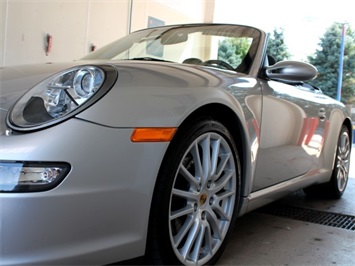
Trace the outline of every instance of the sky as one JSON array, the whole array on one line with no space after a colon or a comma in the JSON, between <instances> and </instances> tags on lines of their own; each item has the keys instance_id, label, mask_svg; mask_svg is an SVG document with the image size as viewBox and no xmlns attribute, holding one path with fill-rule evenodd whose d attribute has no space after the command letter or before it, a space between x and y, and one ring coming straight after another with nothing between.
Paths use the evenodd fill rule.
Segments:
<instances>
[{"instance_id":1,"label":"sky","mask_svg":"<svg viewBox=\"0 0 355 266\"><path fill-rule=\"evenodd\" d=\"M308 55L313 54L319 46L320 39L326 31L334 22L345 23L355 29L355 0L300 0L296 1L278 0L215 0L215 13L214 22L219 23L228 23L243 24L257 27L267 32L273 32L274 28L283 28L286 44L294 60L306 60Z\"/></svg>"}]
</instances>

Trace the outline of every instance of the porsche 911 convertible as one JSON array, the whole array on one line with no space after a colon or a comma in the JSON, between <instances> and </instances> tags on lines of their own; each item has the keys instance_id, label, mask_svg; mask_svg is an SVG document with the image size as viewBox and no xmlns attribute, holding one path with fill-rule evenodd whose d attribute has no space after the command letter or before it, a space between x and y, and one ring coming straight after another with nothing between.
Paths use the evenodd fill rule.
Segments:
<instances>
[{"instance_id":1,"label":"porsche 911 convertible","mask_svg":"<svg viewBox=\"0 0 355 266\"><path fill-rule=\"evenodd\" d=\"M216 263L226 245L236 219L244 214L300 189L313 196L341 197L347 185L352 138L351 120L344 105L326 96L320 89L306 83L317 77L317 68L307 63L292 61L275 62L267 52L267 33L249 26L213 24L191 24L150 28L132 33L74 62L5 67L1 68L0 201L0 265L109 264L141 257L149 264L174 264L197 265Z\"/></svg>"}]
</instances>

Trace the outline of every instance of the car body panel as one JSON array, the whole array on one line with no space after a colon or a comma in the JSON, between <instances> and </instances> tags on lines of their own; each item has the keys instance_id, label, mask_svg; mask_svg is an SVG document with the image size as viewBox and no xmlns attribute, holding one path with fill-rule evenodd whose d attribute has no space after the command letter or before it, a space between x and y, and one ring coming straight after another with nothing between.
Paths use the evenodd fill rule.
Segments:
<instances>
[{"instance_id":1,"label":"car body panel","mask_svg":"<svg viewBox=\"0 0 355 266\"><path fill-rule=\"evenodd\" d=\"M201 111L208 111L208 116L214 116L214 110L224 110L219 116L231 131L242 163L242 185L240 199L239 216L301 188L329 181L333 168L338 137L342 124L351 125L349 116L343 104L329 98L319 91L295 83L291 84L265 78L267 35L256 29L260 37L258 45L253 46L255 57L249 70L243 73L204 65L194 65L178 62L164 62L145 59L133 60L88 59L68 63L19 66L0 69L1 86L0 107L0 161L5 162L64 162L70 164L71 171L58 186L48 191L25 193L0 193L0 207L1 226L0 245L1 265L32 264L108 264L141 256L145 253L152 199L162 161L170 143L165 141L135 143L130 140L134 128L175 128L179 131L182 125ZM96 66L108 65L117 70L118 77L115 83L102 98L73 117L69 115L67 119L39 130L28 131L14 130L6 119L13 106L24 93L52 75L72 67L85 65ZM224 31L232 26L217 26Z\"/></svg>"},{"instance_id":2,"label":"car body panel","mask_svg":"<svg viewBox=\"0 0 355 266\"><path fill-rule=\"evenodd\" d=\"M47 130L7 137L1 136L2 160L11 161L23 160L28 161L37 161L70 162L72 168L69 174L59 186L50 191L18 194L2 193L0 199L1 234L0 238L1 248L1 263L5 265L10 264L26 264L30 252L32 264L47 264L49 260L54 264L70 263L70 261L80 261L85 264L99 263L104 258L110 260L107 254L119 260L144 254L147 223L152 192L154 188L154 182L160 166L159 160L164 156L168 143L139 143L132 145L130 139L133 129L118 129L101 126L76 119L72 119ZM22 236L19 244L15 236ZM91 139L95 140L88 146L87 141ZM61 141L56 141L60 137Z\"/></svg>"},{"instance_id":3,"label":"car body panel","mask_svg":"<svg viewBox=\"0 0 355 266\"><path fill-rule=\"evenodd\" d=\"M260 140L260 145L257 175L260 183L254 183L254 189L255 191L287 180L305 174L317 165L324 140L329 121L327 116L329 115L329 110L325 110L325 116L320 118L319 111L325 108L326 104L331 104L336 102L323 95L303 90L298 86L294 86L273 81L269 81L263 88L263 101L262 122Z\"/></svg>"},{"instance_id":4,"label":"car body panel","mask_svg":"<svg viewBox=\"0 0 355 266\"><path fill-rule=\"evenodd\" d=\"M79 115L80 118L89 120L103 124L116 127L149 126L157 127L170 126L177 126L193 111L204 105L212 103L220 103L228 106L240 116L244 115L239 103L232 98L226 92L224 88L228 86L228 80L232 79L237 81L238 75L229 71L218 73L205 69L183 65L171 64L164 64L152 62L144 63L120 63L116 64L119 75L116 85L100 103L91 107ZM120 115L108 115L108 111L114 107ZM146 105L151 106L147 111ZM176 77L176 72L181 73ZM233 100L233 105L229 102ZM139 93L140 97L136 97Z\"/></svg>"}]
</instances>

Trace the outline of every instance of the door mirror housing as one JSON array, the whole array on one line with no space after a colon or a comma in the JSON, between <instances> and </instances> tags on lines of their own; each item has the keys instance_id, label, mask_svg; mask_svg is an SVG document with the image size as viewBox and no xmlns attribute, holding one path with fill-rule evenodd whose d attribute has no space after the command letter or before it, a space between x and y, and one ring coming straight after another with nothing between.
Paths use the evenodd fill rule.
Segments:
<instances>
[{"instance_id":1,"label":"door mirror housing","mask_svg":"<svg viewBox=\"0 0 355 266\"><path fill-rule=\"evenodd\" d=\"M304 62L294 61L280 61L271 66L266 67L265 72L266 76L272 80L275 80L287 82L302 82L306 81L311 80L317 77L318 73L317 68L312 65Z\"/></svg>"}]
</instances>

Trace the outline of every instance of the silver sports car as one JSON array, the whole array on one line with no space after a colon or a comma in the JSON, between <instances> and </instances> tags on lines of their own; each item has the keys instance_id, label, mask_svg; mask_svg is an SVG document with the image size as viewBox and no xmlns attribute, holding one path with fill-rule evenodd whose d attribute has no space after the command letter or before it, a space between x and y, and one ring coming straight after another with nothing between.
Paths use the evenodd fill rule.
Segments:
<instances>
[{"instance_id":1,"label":"silver sports car","mask_svg":"<svg viewBox=\"0 0 355 266\"><path fill-rule=\"evenodd\" d=\"M90 54L78 61L68 63L31 65L1 68L0 153L0 265L108 264L144 256L146 263L198 265L215 263L221 255L230 235L237 217L299 189L305 189L307 194L341 198L347 184L352 137L351 121L344 105L324 95L321 90L304 83L317 77L317 69L306 63L291 61L276 62L266 54L267 34L259 29L238 25L195 24L158 27L137 31Z\"/></svg>"}]
</instances>

